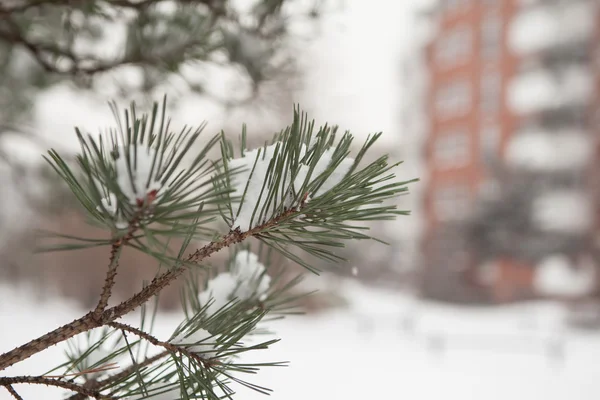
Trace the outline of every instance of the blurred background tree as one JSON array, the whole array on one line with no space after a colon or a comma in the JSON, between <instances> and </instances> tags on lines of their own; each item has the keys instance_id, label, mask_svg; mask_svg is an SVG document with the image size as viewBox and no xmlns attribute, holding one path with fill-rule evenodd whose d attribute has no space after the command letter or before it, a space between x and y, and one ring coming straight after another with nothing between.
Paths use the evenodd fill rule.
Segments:
<instances>
[{"instance_id":1,"label":"blurred background tree","mask_svg":"<svg viewBox=\"0 0 600 400\"><path fill-rule=\"evenodd\" d=\"M173 100L188 92L215 97L228 105L240 104L255 98L262 86L285 75L287 79L280 79L277 84L288 82L293 70L293 41L301 37L293 29L294 24L316 19L319 14L318 2L303 7L295 0L264 0L249 2L218 0L203 0L167 1L155 0L57 1L28 0L0 2L0 69L1 75L0 118L4 123L22 121L31 109L32 96L39 91L66 80L80 89L87 89L104 96L147 100L168 92ZM213 91L218 84L222 85L228 72L231 86L225 97ZM213 82L217 68L222 82ZM278 93L285 92L285 86L278 86Z\"/></svg>"}]
</instances>

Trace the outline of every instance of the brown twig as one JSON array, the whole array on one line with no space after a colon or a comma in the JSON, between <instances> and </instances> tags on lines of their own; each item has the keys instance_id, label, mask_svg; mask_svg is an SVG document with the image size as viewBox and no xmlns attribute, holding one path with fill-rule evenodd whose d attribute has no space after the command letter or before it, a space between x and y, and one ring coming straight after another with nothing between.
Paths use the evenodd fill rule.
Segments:
<instances>
[{"instance_id":1,"label":"brown twig","mask_svg":"<svg viewBox=\"0 0 600 400\"><path fill-rule=\"evenodd\" d=\"M10 383L6 385L4 385L4 386L13 397L18 400L24 400L15 390Z\"/></svg>"},{"instance_id":2,"label":"brown twig","mask_svg":"<svg viewBox=\"0 0 600 400\"><path fill-rule=\"evenodd\" d=\"M100 326L100 325L93 317L91 312L82 317L62 326L23 345L1 355L0 358L0 370L3 370L17 362L21 361L47 348L70 338L78 334Z\"/></svg>"},{"instance_id":3,"label":"brown twig","mask_svg":"<svg viewBox=\"0 0 600 400\"><path fill-rule=\"evenodd\" d=\"M207 360L181 346L177 346L170 343L162 341L147 333L139 329L126 324L116 322L112 322L107 324L107 325L120 330L126 331L138 336L156 346L162 347L166 350L172 353L179 353L187 357L195 360L200 363L206 367L210 367L210 362Z\"/></svg>"},{"instance_id":4,"label":"brown twig","mask_svg":"<svg viewBox=\"0 0 600 400\"><path fill-rule=\"evenodd\" d=\"M86 396L95 398L99 400L118 400L117 398L101 394L96 390L91 390L74 383L57 379L46 378L42 376L17 376L13 377L0 377L0 385L5 386L15 384L39 384L67 389L81 394Z\"/></svg>"},{"instance_id":5,"label":"brown twig","mask_svg":"<svg viewBox=\"0 0 600 400\"><path fill-rule=\"evenodd\" d=\"M110 259L105 280L100 297L99 301L93 313L95 318L100 318L102 313L106 308L109 299L112 293L112 289L115 283L115 278L117 274L117 270L119 265L119 258L125 242L124 240L118 240L112 244L111 248Z\"/></svg>"},{"instance_id":6,"label":"brown twig","mask_svg":"<svg viewBox=\"0 0 600 400\"><path fill-rule=\"evenodd\" d=\"M127 300L114 307L106 309L98 318L91 312L75 320L10 351L0 355L0 371L45 349L68 339L76 335L112 322L137 308L174 281L186 271L185 264L190 263L199 263L210 256L226 247L237 244L250 237L258 234L264 230L274 227L297 212L296 210L290 209L263 224L245 232L241 232L238 228L231 231L220 239L209 243L188 256L185 260L168 271L154 278L151 283L139 292Z\"/></svg>"},{"instance_id":7,"label":"brown twig","mask_svg":"<svg viewBox=\"0 0 600 400\"><path fill-rule=\"evenodd\" d=\"M157 361L169 355L171 353L166 350L148 358L141 362L134 365L131 365L119 372L109 376L102 380L85 382L84 386L91 390L101 390L101 388L126 378L136 371L136 369L140 369L152 364ZM84 400L87 398L78 392L65 400Z\"/></svg>"},{"instance_id":8,"label":"brown twig","mask_svg":"<svg viewBox=\"0 0 600 400\"><path fill-rule=\"evenodd\" d=\"M152 344L166 348L168 350L174 350L164 346L167 345L172 346L165 342L161 341L153 336L139 329L123 323L115 322L111 322L106 325L116 329L121 330L132 333L140 338L144 339Z\"/></svg>"},{"instance_id":9,"label":"brown twig","mask_svg":"<svg viewBox=\"0 0 600 400\"><path fill-rule=\"evenodd\" d=\"M100 318L102 313L106 308L108 304L108 301L112 293L112 289L115 283L115 280L119 263L120 254L124 247L134 236L138 228L139 224L140 213L144 213L142 209L140 212L136 213L129 224L129 229L126 235L114 241L111 247L110 258L104 285L103 286L99 301L93 313L94 317L98 319Z\"/></svg>"}]
</instances>

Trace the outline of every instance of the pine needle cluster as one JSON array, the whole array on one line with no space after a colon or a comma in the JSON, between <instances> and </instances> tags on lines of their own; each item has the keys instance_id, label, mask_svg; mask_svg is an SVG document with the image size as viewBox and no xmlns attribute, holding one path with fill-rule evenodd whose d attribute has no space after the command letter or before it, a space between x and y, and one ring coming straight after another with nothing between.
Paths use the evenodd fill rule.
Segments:
<instances>
[{"instance_id":1,"label":"pine needle cluster","mask_svg":"<svg viewBox=\"0 0 600 400\"><path fill-rule=\"evenodd\" d=\"M100 246L107 248L106 278L96 307L80 318L0 356L0 371L54 345L66 342L66 360L51 370L36 376L0 377L0 383L18 399L17 384L43 384L68 390L71 399L212 399L233 398L239 385L267 394L270 389L254 384L246 377L264 367L285 365L280 362L253 364L246 362L245 353L268 349L277 339L264 336L267 321L297 312L296 301L302 294L296 288L302 276L289 279L281 265L274 265L275 253L316 272L305 255L336 263L344 261L336 252L351 241L371 239L365 221L392 219L408 212L398 210L394 200L407 191L407 182L398 181L394 174L399 164L391 164L385 155L366 163L365 157L381 134L371 135L352 157L353 137L348 131L340 136L334 126L317 127L297 108L291 124L258 149L247 149L245 130L237 146L222 133L206 137L204 125L172 130L165 101L141 116L134 104L122 113L113 105L117 125L99 137L76 130L81 149L74 163L50 149L45 159L70 190L89 222L107 232L104 238L86 238L46 233L45 237L54 241L42 250L81 251ZM128 267L119 263L122 251L139 251L154 258L158 266L154 278L128 299L113 305L111 295L119 270ZM182 320L169 337L157 337L153 329L160 318L156 305L160 291L180 277L186 283L181 293ZM218 269L210 263L211 255L229 249L229 261ZM141 321L136 326L123 322L123 317L139 309ZM176 241L181 244L175 250L170 244Z\"/></svg>"}]
</instances>

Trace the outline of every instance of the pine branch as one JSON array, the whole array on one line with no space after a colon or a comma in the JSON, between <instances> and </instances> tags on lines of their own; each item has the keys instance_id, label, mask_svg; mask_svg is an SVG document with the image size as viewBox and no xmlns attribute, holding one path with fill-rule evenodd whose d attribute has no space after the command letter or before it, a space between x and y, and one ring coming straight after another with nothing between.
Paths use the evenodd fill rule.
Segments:
<instances>
[{"instance_id":1,"label":"pine branch","mask_svg":"<svg viewBox=\"0 0 600 400\"><path fill-rule=\"evenodd\" d=\"M4 386L13 397L18 400L24 400L15 390L10 384L6 384L8 385L4 385Z\"/></svg>"},{"instance_id":2,"label":"pine branch","mask_svg":"<svg viewBox=\"0 0 600 400\"><path fill-rule=\"evenodd\" d=\"M109 264L105 281L99 301L94 311L94 317L99 318L104 310L105 310L112 292L112 289L115 283L115 280L119 263L120 254L123 248L129 241L133 239L138 227L138 217L144 211L142 210L135 215L133 219L129 224L129 230L125 236L114 241L111 247L110 258Z\"/></svg>"},{"instance_id":3,"label":"pine branch","mask_svg":"<svg viewBox=\"0 0 600 400\"><path fill-rule=\"evenodd\" d=\"M70 382L57 379L48 378L41 376L16 376L14 377L0 377L0 385L6 386L14 384L38 384L63 388L76 392L80 394L100 400L118 400L117 398L110 396L104 395L95 390L90 390L80 385Z\"/></svg>"},{"instance_id":4,"label":"pine branch","mask_svg":"<svg viewBox=\"0 0 600 400\"><path fill-rule=\"evenodd\" d=\"M174 266L168 271L157 277L147 286L129 299L114 307L107 309L97 318L93 311L84 316L58 328L40 337L10 351L0 355L0 371L5 369L16 363L28 358L37 353L51 346L55 345L79 334L110 323L139 307L179 277L188 269L183 266L189 263L199 263L224 248L240 243L250 237L258 234L262 231L276 226L280 221L285 220L297 210L287 210L269 221L246 232L242 232L238 229L230 232L220 240L211 242L189 255L183 263Z\"/></svg>"},{"instance_id":5,"label":"pine branch","mask_svg":"<svg viewBox=\"0 0 600 400\"><path fill-rule=\"evenodd\" d=\"M273 290L271 274L250 250L236 251L227 270L204 282L202 290L189 266L201 264L215 253L253 237L272 250L311 269L306 260L289 248L294 246L308 254L332 261L342 259L335 251L347 240L367 239L365 221L391 219L404 213L388 202L406 191L406 182L397 182L385 155L359 169L363 156L379 136L375 135L366 140L356 158L349 158L352 136L347 132L335 146L335 130L324 126L314 137L304 114L295 111L293 125L275 137L273 144L241 154L241 158L234 158L233 146L222 137L220 161L212 161L206 157L219 138L213 136L186 168L179 165L203 129L185 128L178 134L170 131L164 102L161 114L156 103L151 114L138 118L134 104L111 134L110 144L77 131L82 150L77 159L78 171L72 170L55 150L50 151L47 159L56 172L64 179L94 223L109 229L113 237L103 240L83 241L85 246L110 245L110 255L104 283L97 306L85 315L19 347L0 355L0 371L49 347L96 328L103 327L100 341L89 331L85 347L69 341L68 361L56 367L43 376L0 378L0 384L8 387L15 383L46 384L73 390L71 399L100 398L156 393L202 395L216 400L235 392L227 384L240 384L262 393L269 393L268 389L238 379L237 373L255 373L262 366L275 366L283 363L239 364L228 360L244 352L267 348L278 340L273 338L251 346L244 345L244 338L258 331L257 327L268 314L291 300L279 298L285 289ZM140 329L117 321L144 304L187 271L192 275L182 299L185 318L167 342L151 335L154 315L148 329L143 307ZM128 299L112 307L108 305L119 267L119 258L126 245L160 261L160 268L152 281ZM131 364L120 372L106 373L101 381L97 372L105 372L107 363L125 354L129 354ZM214 240L218 232L206 225L220 216L229 227L229 232ZM170 238L184 237L179 252L173 253L168 246ZM191 240L205 240L205 245L188 254ZM151 344L165 350L152 357L146 357ZM107 349L112 333L123 335ZM248 311L248 303L265 305ZM206 343L206 339L218 337L215 343ZM49 375L64 368L63 375Z\"/></svg>"},{"instance_id":6,"label":"pine branch","mask_svg":"<svg viewBox=\"0 0 600 400\"><path fill-rule=\"evenodd\" d=\"M98 322L93 317L91 312L84 316L58 328L27 343L10 351L5 353L0 356L0 370L3 370L18 362L28 358L33 355L49 347L64 341L78 334L100 326Z\"/></svg>"},{"instance_id":7,"label":"pine branch","mask_svg":"<svg viewBox=\"0 0 600 400\"><path fill-rule=\"evenodd\" d=\"M93 313L96 318L100 318L107 305L112 292L112 289L115 283L115 279L119 263L120 254L124 246L123 240L119 240L111 245L111 251L110 260L105 281L99 301Z\"/></svg>"},{"instance_id":8,"label":"pine branch","mask_svg":"<svg viewBox=\"0 0 600 400\"><path fill-rule=\"evenodd\" d=\"M90 380L83 385L90 390L98 390L126 378L132 374L137 370L148 366L166 357L171 353L167 350L166 350L153 356L147 358L141 362L131 365L123 370L98 381L94 380ZM67 400L85 400L87 396L77 393L66 399Z\"/></svg>"},{"instance_id":9,"label":"pine branch","mask_svg":"<svg viewBox=\"0 0 600 400\"><path fill-rule=\"evenodd\" d=\"M139 329L126 324L115 322L107 323L108 326L124 331L129 332L147 341L152 344L163 348L171 353L179 353L202 364L204 367L209 368L214 361L207 360L181 346L177 346L170 343L162 341L147 333Z\"/></svg>"}]
</instances>

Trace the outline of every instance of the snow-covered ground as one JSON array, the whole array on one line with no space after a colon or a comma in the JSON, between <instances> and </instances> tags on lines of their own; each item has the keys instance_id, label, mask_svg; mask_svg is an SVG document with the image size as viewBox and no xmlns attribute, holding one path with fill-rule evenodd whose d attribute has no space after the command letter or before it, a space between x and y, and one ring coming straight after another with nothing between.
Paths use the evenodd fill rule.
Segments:
<instances>
[{"instance_id":1,"label":"snow-covered ground","mask_svg":"<svg viewBox=\"0 0 600 400\"><path fill-rule=\"evenodd\" d=\"M597 399L600 392L600 335L570 330L561 325L564 312L559 305L538 303L498 308L463 308L424 303L398 293L364 287L348 280L340 288L350 303L350 307L315 315L292 318L270 325L283 340L259 357L268 360L292 362L288 368L265 368L257 376L251 377L252 382L268 386L275 390L271 398L284 400L309 399L397 399L424 400L455 399L466 400L545 399ZM83 312L73 305L54 299L34 301L32 292L24 288L14 289L0 285L0 351L5 351L60 324L68 322ZM43 372L63 359L60 348L54 348L45 354L34 357L21 365L7 370L11 374L34 374ZM60 399L60 392L45 388L22 385L17 388L25 399ZM179 318L175 315L162 315L156 336L166 339ZM267 398L258 394L241 390L238 398L246 400ZM10 399L8 392L0 390L0 400Z\"/></svg>"}]
</instances>

